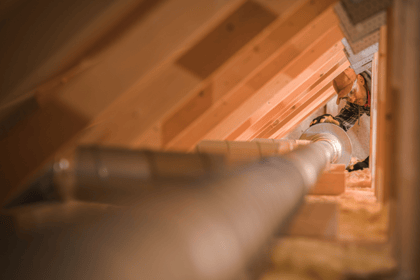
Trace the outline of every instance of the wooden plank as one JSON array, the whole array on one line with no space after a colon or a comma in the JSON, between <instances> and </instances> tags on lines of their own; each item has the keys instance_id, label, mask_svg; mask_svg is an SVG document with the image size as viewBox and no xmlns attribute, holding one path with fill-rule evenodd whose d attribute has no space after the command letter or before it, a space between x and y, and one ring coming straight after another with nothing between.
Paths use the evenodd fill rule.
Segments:
<instances>
[{"instance_id":1,"label":"wooden plank","mask_svg":"<svg viewBox=\"0 0 420 280\"><path fill-rule=\"evenodd\" d=\"M294 12L301 7L306 4L306 0L285 0L281 1L261 0L254 0L254 2L258 3L263 6L267 9L271 10L274 13L281 16L285 13L289 12L289 11L293 13Z\"/></svg>"},{"instance_id":2,"label":"wooden plank","mask_svg":"<svg viewBox=\"0 0 420 280\"><path fill-rule=\"evenodd\" d=\"M165 142L167 138L171 138L173 134L187 125L190 121L195 119L200 110L191 110L191 104L198 101L204 108L216 99L220 97L222 91L230 86L225 86L226 81L233 82L230 80L233 74L237 76L237 69L245 69L245 74L255 68L255 63L262 57L266 56L265 51L274 52L271 48L270 42L263 43L258 42L264 51L263 55L256 53L254 49L248 47L245 53L246 57L242 56L236 59L234 64L228 62L229 68L222 73L215 73L209 78L195 86L192 90L178 87L168 88L164 90L152 88L161 83L166 83L166 78L160 75L161 72L168 68L176 69L176 65L166 65L148 81L147 80L133 88L125 95L134 97L130 99L122 100L112 109L115 111L119 109L115 107L124 107L124 115L118 117L121 122L115 121L109 124L110 130L119 130L119 135L124 135L124 141L108 138L102 143L110 144L146 146L150 144L147 140L147 135L152 135L155 128L163 129L164 139L160 141ZM130 113L135 114L139 107L144 106L147 96L139 96L139 92L146 87L148 88L147 93L156 99L159 94L162 102L148 115L152 120L149 119L143 123L149 125L148 132L139 124L138 119L130 118ZM215 29L226 32L226 21L235 22L238 29L242 22L238 22L238 16L235 11L222 23L218 25ZM230 37L224 36L224 40L219 43L227 44L238 36L229 33ZM211 100L196 97L203 95L203 91L211 91ZM139 144L142 140L134 139L130 136L135 134L142 136L146 142ZM197 42L196 46L192 46L192 50L196 50L197 45L201 46L203 41L210 40L205 36L201 41ZM169 123L165 124L160 121L158 121L165 117ZM200 60L203 65L207 64L203 59L207 59L204 55ZM100 134L99 128L94 134ZM169 97L172 102L165 102ZM177 128L172 126L177 122ZM243 10L242 6L238 8ZM188 50L187 55L191 50ZM185 70L180 69L181 72Z\"/></svg>"},{"instance_id":3,"label":"wooden plank","mask_svg":"<svg viewBox=\"0 0 420 280\"><path fill-rule=\"evenodd\" d=\"M405 275L414 279L420 279L420 244L419 240L420 234L420 206L419 202L420 192L420 172L420 147L419 143L420 133L420 55L419 48L420 20L419 16L420 10L420 1L405 1L397 0L392 2L394 6L391 31L392 47L389 51L391 55L391 71L387 78L391 80L390 92L387 92L387 114L391 113L386 118L391 126L387 128L389 133L390 149L386 150L386 175L390 180L391 187L390 192L390 202L395 215L390 222L390 228L394 254L399 265L399 275Z\"/></svg>"},{"instance_id":4,"label":"wooden plank","mask_svg":"<svg viewBox=\"0 0 420 280\"><path fill-rule=\"evenodd\" d=\"M187 69L201 78L205 79L230 58L235 53L272 22L276 17L276 15L255 2L247 1L203 39L177 60L177 64Z\"/></svg>"},{"instance_id":5,"label":"wooden plank","mask_svg":"<svg viewBox=\"0 0 420 280\"><path fill-rule=\"evenodd\" d=\"M6 137L9 131L22 120L28 117L29 115L37 110L39 106L39 103L35 97L36 96L27 96L15 99L12 103L10 103L6 106L2 106L0 109L0 139Z\"/></svg>"},{"instance_id":6,"label":"wooden plank","mask_svg":"<svg viewBox=\"0 0 420 280\"><path fill-rule=\"evenodd\" d=\"M296 109L296 102L300 100L310 98L308 95L317 84L329 76L328 72L336 66L338 61L342 60L345 56L344 52L341 49L341 44L333 47L319 58L303 72L289 85L283 88L277 95L272 98L249 117L249 120L252 125L245 130L241 131L238 129L228 136L227 140L247 140L255 138L259 138L258 135L265 128L282 119L286 115Z\"/></svg>"},{"instance_id":7,"label":"wooden plank","mask_svg":"<svg viewBox=\"0 0 420 280\"><path fill-rule=\"evenodd\" d=\"M224 98L236 87L241 86L244 91L251 93L253 89L248 89L244 79L250 79L249 75L256 72L271 59L274 53L279 52L278 48L283 47L284 55L293 56L296 51L296 47L287 47L288 41L305 26L300 22L296 22L296 16L301 14L310 8L311 12L306 16L305 21L312 19L321 12L325 10L330 4L329 0L327 1L298 1L287 10L286 10L269 26L258 36L234 55L223 65L194 90L186 95L178 104L174 104L160 119L155 122L154 126L164 127L164 123L168 120L173 118L177 111L182 111L184 106L204 89L211 87L213 98L213 106L224 106L228 104ZM314 26L314 32L319 32L330 26L332 20L336 19L332 9L328 9L328 13L323 17L313 22ZM151 134L147 132L138 131L139 135L138 139L134 141L133 145L137 147L141 147L145 145L142 139L144 134ZM300 43L295 45L299 48L310 42L312 37L305 36L301 36ZM192 124L184 129L185 134L190 135L195 133L188 127L195 126ZM163 142L165 146L169 143L172 139L165 139ZM184 119L195 120L197 116L192 116ZM220 116L220 112L215 112L210 116L216 114ZM310 30L310 26L304 29ZM277 63L285 63L280 61Z\"/></svg>"},{"instance_id":8,"label":"wooden plank","mask_svg":"<svg viewBox=\"0 0 420 280\"><path fill-rule=\"evenodd\" d=\"M12 187L16 187L22 179L36 169L39 165L43 164L48 157L52 156L54 151L56 150L71 137L86 126L88 121L76 113L70 108L64 104L57 102L55 103L50 103L44 108L40 109L35 112L28 118L23 120L10 130L5 138L0 140L0 186L0 199L3 200Z\"/></svg>"},{"instance_id":9,"label":"wooden plank","mask_svg":"<svg viewBox=\"0 0 420 280\"><path fill-rule=\"evenodd\" d=\"M371 171L371 187L375 190L375 194L378 198L380 191L376 183L377 165L376 167L377 161L377 139L378 117L378 82L379 77L378 63L379 57L378 52L376 52L373 59L372 64L372 81L371 104L370 127L370 140L369 163L369 167Z\"/></svg>"},{"instance_id":10,"label":"wooden plank","mask_svg":"<svg viewBox=\"0 0 420 280\"><path fill-rule=\"evenodd\" d=\"M371 155L370 160L372 164L371 170L372 174L372 186L374 189L377 200L385 204L389 201L389 192L384 189L390 185L385 182L385 168L386 142L390 140L386 138L386 129L390 127L387 123L387 115L386 111L387 93L388 90L387 85L387 41L387 26L381 26L380 33L379 51L377 57L377 82L376 101L373 99L376 106L376 115L377 119L376 128L376 138L371 143L371 150L376 152L375 156ZM372 138L372 131L371 133L371 140Z\"/></svg>"},{"instance_id":11,"label":"wooden plank","mask_svg":"<svg viewBox=\"0 0 420 280\"><path fill-rule=\"evenodd\" d=\"M146 130L160 115L165 113L175 103L182 99L185 93L194 89L201 81L185 70L170 63L148 80L138 84L118 100L109 108L103 113L98 116L95 121L101 122L101 126L93 127L91 131L82 137L81 142L85 144L90 144L97 143L109 145L128 146L131 140L136 138L138 131ZM184 110L188 110L188 112L179 112L180 118L184 118L186 113L195 113L197 112L193 106L197 106L201 109L206 108L211 100L211 88L201 90L194 100L184 106ZM170 130L166 130L168 135L174 132ZM169 129L177 130L177 127L169 127ZM183 126L182 122L176 125ZM182 121L188 123L188 119ZM177 122L170 122L172 125Z\"/></svg>"},{"instance_id":12,"label":"wooden plank","mask_svg":"<svg viewBox=\"0 0 420 280\"><path fill-rule=\"evenodd\" d=\"M331 164L329 170L326 172L344 172L346 167L345 164Z\"/></svg>"},{"instance_id":13,"label":"wooden plank","mask_svg":"<svg viewBox=\"0 0 420 280\"><path fill-rule=\"evenodd\" d=\"M286 110L277 118L275 118L268 123L263 125L264 126L254 134L248 133L247 141L256 138L282 138L295 127L311 113L315 111L320 107L326 104L334 95L333 89L330 81L342 71L350 65L345 58L340 61L324 76L327 79L322 79L319 84L318 82L307 92L306 97L297 100L291 105L290 110Z\"/></svg>"},{"instance_id":14,"label":"wooden plank","mask_svg":"<svg viewBox=\"0 0 420 280\"><path fill-rule=\"evenodd\" d=\"M175 61L187 49L192 46L219 23L223 20L244 1L239 0L223 1L198 1L184 0L180 1L166 1L160 8L149 15L147 19L118 41L117 46L109 48L109 53L104 54L101 63L83 75L77 83L78 87L69 87L61 94L60 98L91 119L101 112L119 96L126 99L134 94L132 89L155 75L155 71ZM178 13L183 14L181 18Z\"/></svg>"},{"instance_id":15,"label":"wooden plank","mask_svg":"<svg viewBox=\"0 0 420 280\"><path fill-rule=\"evenodd\" d=\"M301 107L296 110L291 114L280 124L281 128L274 132L271 137L278 138L282 138L295 129L303 120L323 106L334 96L335 92L331 86L326 86L319 92L311 98L306 101ZM348 66L341 68L341 71L348 67Z\"/></svg>"},{"instance_id":16,"label":"wooden plank","mask_svg":"<svg viewBox=\"0 0 420 280\"><path fill-rule=\"evenodd\" d=\"M294 217L287 229L282 232L281 235L299 236L323 238L324 239L334 239L337 237L338 227L338 220L339 208L337 203L325 202L305 202L300 208Z\"/></svg>"},{"instance_id":17,"label":"wooden plank","mask_svg":"<svg viewBox=\"0 0 420 280\"><path fill-rule=\"evenodd\" d=\"M328 38L323 50L312 43L317 37L310 37L318 32L325 35L326 30L323 28L315 33L314 28L306 29L306 34L300 33L296 39L302 40L300 45L298 42L290 42L288 48L285 47L280 49L271 60L270 63L260 69L256 69L255 73L248 78L247 82L234 89L220 101L215 103L210 110L207 111L190 126L166 146L167 149L184 150L190 149L204 137L208 131L216 126L219 126L226 117L231 118L230 114L237 108L242 107L241 105L246 99L246 103L250 103L250 97L258 95L255 90L260 88L275 75L279 80L275 87L281 88L290 82L297 73L293 70L297 68L303 71L307 65L300 64L296 67L297 59L302 56L295 51L289 52L289 48L293 49L295 44L301 48L304 46L304 42L310 46L303 53L316 52L314 51L324 52L330 47L329 43L336 38L335 44L341 37L341 33L337 27ZM263 92L267 95L272 95L276 92L270 91L264 91L261 89L259 93ZM223 139L223 137L213 136L206 139ZM310 59L315 60L318 52ZM243 114L249 114L250 110ZM333 15L332 20L336 20ZM337 32L334 38L334 32ZM227 134L232 132L228 130ZM294 69L291 65L295 65ZM312 62L309 59L308 63ZM308 34L311 30L313 32Z\"/></svg>"},{"instance_id":18,"label":"wooden plank","mask_svg":"<svg viewBox=\"0 0 420 280\"><path fill-rule=\"evenodd\" d=\"M169 0L151 10L143 20L133 22L127 30L106 44L106 48L90 53L91 57L84 57L81 61L91 59L95 61L92 66L65 83L53 95L31 118L17 125L7 138L2 140L0 150L2 171L0 178L0 185L5 186L0 193L1 198L11 189L47 160L52 158L55 152L78 134L90 123L101 123L106 132L97 134L99 139L107 139L106 135L115 135L115 131L105 123L112 123L117 112L129 113L138 123L143 113L138 111L124 111L124 106L105 109L114 101L121 106L121 100L129 101L139 95L138 91L128 89L143 85L145 80L155 82L156 72L175 61L184 51L195 44L206 33L222 21L243 2L242 0L220 1ZM196 85L200 80L178 68L176 73L167 70L164 75L173 75L169 84L181 76L179 83L186 82L186 86ZM160 95L155 97L152 101L146 100L151 108L151 101L159 108ZM96 129L91 129L85 132L97 133ZM149 92L142 92L142 96L149 96ZM121 99L115 99L121 94ZM115 126L123 125L124 122Z\"/></svg>"},{"instance_id":19,"label":"wooden plank","mask_svg":"<svg viewBox=\"0 0 420 280\"><path fill-rule=\"evenodd\" d=\"M308 65L315 60L332 46L341 40L341 32L338 27L334 28L324 36L319 38L315 43L300 56L286 67L283 71L279 73L259 91L250 98L241 106L220 123L211 131L204 136L205 139L225 139L241 124L248 119L248 116L256 111L262 106L266 104L286 86L291 80L285 81L284 77L296 78L298 74L304 71ZM309 58L305 54L312 54L313 56ZM292 77L288 75L294 73ZM266 137L257 137L260 138L268 138Z\"/></svg>"},{"instance_id":20,"label":"wooden plank","mask_svg":"<svg viewBox=\"0 0 420 280\"><path fill-rule=\"evenodd\" d=\"M324 105L334 96L335 92L332 87L331 83L325 82L328 80L324 80L324 82L320 84L324 86L318 91L314 87L313 92L313 96L299 103L299 105L296 105L296 109L277 125L281 129L278 129L269 137L280 138L285 137L288 133L295 129L299 124L301 122L314 112ZM329 81L330 81L340 73L350 66L349 62L347 60L343 63L339 63L340 66L336 68L330 76Z\"/></svg>"},{"instance_id":21,"label":"wooden plank","mask_svg":"<svg viewBox=\"0 0 420 280\"><path fill-rule=\"evenodd\" d=\"M64 0L54 5L41 5L35 2L29 2L22 8L13 9L3 22L0 36L4 42L9 42L0 46L2 55L0 64L10 66L2 70L0 77L0 88L2 101L8 102L19 96L25 95L33 90L38 85L61 74L76 65L84 61L88 56L91 61L99 51L106 49L113 40L123 34L134 24L142 21L149 12L162 4L163 0L151 1L128 0L124 1L93 1L89 2L77 0L73 1Z\"/></svg>"},{"instance_id":22,"label":"wooden plank","mask_svg":"<svg viewBox=\"0 0 420 280\"><path fill-rule=\"evenodd\" d=\"M333 172L324 172L323 174L317 182L315 186L312 188L308 194L313 195L339 195L345 192L345 172L343 171L335 172L337 171Z\"/></svg>"}]
</instances>

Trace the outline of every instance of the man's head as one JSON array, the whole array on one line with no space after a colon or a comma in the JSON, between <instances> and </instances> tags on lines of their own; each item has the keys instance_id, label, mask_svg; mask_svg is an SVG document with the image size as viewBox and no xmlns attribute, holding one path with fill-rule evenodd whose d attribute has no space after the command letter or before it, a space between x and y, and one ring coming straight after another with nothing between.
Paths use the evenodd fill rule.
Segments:
<instances>
[{"instance_id":1,"label":"man's head","mask_svg":"<svg viewBox=\"0 0 420 280\"><path fill-rule=\"evenodd\" d=\"M338 95L337 100L337 105L339 104L341 99L346 99L350 102L361 106L365 105L368 97L366 89L366 83L364 78L360 75L356 75L353 69L347 68L333 80L333 86L335 90Z\"/></svg>"}]
</instances>

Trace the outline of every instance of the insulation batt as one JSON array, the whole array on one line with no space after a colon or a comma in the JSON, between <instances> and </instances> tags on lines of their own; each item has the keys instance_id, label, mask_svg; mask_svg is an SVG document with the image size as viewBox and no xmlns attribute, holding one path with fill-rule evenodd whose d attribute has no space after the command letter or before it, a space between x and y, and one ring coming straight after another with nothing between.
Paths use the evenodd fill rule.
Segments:
<instances>
[{"instance_id":1,"label":"insulation batt","mask_svg":"<svg viewBox=\"0 0 420 280\"><path fill-rule=\"evenodd\" d=\"M320 201L337 202L339 206L338 231L337 240L329 240L313 239L305 237L286 237L276 240L271 256L271 268L258 279L265 280L284 279L288 280L299 279L348 279L349 275L357 275L362 277L395 271L396 263L391 256L391 248L387 241L388 221L387 209L378 203L371 187L371 177L369 168L350 173L346 171L346 192L339 196L307 196L306 201Z\"/></svg>"}]
</instances>

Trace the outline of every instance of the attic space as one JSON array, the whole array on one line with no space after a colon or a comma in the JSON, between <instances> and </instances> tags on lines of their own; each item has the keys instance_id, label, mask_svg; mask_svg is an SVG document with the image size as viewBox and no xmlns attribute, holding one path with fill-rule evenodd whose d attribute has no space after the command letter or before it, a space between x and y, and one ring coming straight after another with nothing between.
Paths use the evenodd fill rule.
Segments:
<instances>
[{"instance_id":1,"label":"attic space","mask_svg":"<svg viewBox=\"0 0 420 280\"><path fill-rule=\"evenodd\" d=\"M420 279L420 177L419 173L420 43L420 1L403 0L63 0L9 0L0 2L0 247L0 279L227 279L287 279Z\"/></svg>"}]
</instances>

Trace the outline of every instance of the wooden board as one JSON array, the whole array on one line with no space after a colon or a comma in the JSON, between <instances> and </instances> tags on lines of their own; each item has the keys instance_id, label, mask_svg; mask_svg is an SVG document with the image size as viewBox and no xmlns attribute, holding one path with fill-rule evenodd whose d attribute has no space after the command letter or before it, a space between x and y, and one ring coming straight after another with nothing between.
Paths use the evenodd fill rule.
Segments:
<instances>
[{"instance_id":1,"label":"wooden board","mask_svg":"<svg viewBox=\"0 0 420 280\"><path fill-rule=\"evenodd\" d=\"M132 98L139 95L139 91L135 91L136 86L142 87L144 80L155 82L156 69L162 69L162 65L171 64L186 50L235 10L244 1L240 0L222 1L199 1L183 0L181 1L164 1L155 8L148 11L144 20L133 21L117 36L110 36L111 42L103 42L103 46L82 59L80 63L86 63L90 66L74 75L72 70L68 80L64 74L57 88L55 82L50 86L40 88L54 89L48 92L49 98L43 99L42 106L29 118L19 123L11 130L6 139L1 140L0 152L1 156L0 184L2 187L0 197L3 198L6 193L47 161L53 158L55 153L69 141L76 141L78 134L82 132L86 134L90 132L93 139L105 139L110 135L122 136L108 124L114 124L116 113L121 111L126 117L126 113L138 123L143 113L137 109L128 112L121 100L131 102ZM177 69L177 74L166 70L164 77L172 77L169 83L178 83L187 87L198 84L199 80L191 74ZM156 95L149 101L142 100L149 108L158 107L162 96ZM141 92L143 96L150 97L150 92ZM99 123L103 124L98 130L94 127ZM74 142L67 147L73 147L78 144ZM127 122L117 123L117 128ZM89 124L91 129L83 131ZM117 9L115 13L121 12ZM110 104L117 105L109 107Z\"/></svg>"},{"instance_id":2,"label":"wooden board","mask_svg":"<svg viewBox=\"0 0 420 280\"><path fill-rule=\"evenodd\" d=\"M288 65L265 85L255 94L245 102L237 109L208 133L204 137L204 139L225 139L236 129L245 122L251 123L249 120L249 116L251 115L263 106L268 104L273 97L282 92L281 90L285 87L299 75L297 74L304 72L311 62L315 61L319 56L340 41L342 37L341 32L337 27L335 35L328 35L329 40L317 41L308 49L305 51L312 53L316 50L321 53L316 54L310 59L308 58L304 59L300 56ZM258 137L261 138L269 138L267 137ZM292 70L289 73L288 70Z\"/></svg>"},{"instance_id":3,"label":"wooden board","mask_svg":"<svg viewBox=\"0 0 420 280\"><path fill-rule=\"evenodd\" d=\"M379 51L377 57L377 79L376 102L374 98L373 100L376 107L376 133L371 132L371 140L372 138L372 133L376 134L371 143L372 156L370 158L372 174L372 186L375 190L375 194L378 200L379 201L385 204L389 201L389 188L390 184L385 180L386 152L386 144L389 140L387 137L387 131L390 127L387 117L386 107L387 97L389 89L387 87L387 70L388 72L387 49L388 40L387 31L387 26L382 26L380 32ZM373 156L373 151L377 153Z\"/></svg>"},{"instance_id":4,"label":"wooden board","mask_svg":"<svg viewBox=\"0 0 420 280\"><path fill-rule=\"evenodd\" d=\"M308 116L319 108L325 105L334 95L334 91L330 82L331 80L350 65L346 59L338 62L333 68L333 72L324 76L328 79L322 81L308 92L308 97L297 101L286 111L284 112L282 117L275 119L268 124L265 124L259 133L255 133L248 139L252 139L253 137L262 138L275 138L279 139L285 136L297 126L302 121Z\"/></svg>"},{"instance_id":5,"label":"wooden board","mask_svg":"<svg viewBox=\"0 0 420 280\"><path fill-rule=\"evenodd\" d=\"M344 170L345 166L343 165L333 165L334 167L328 171L324 172L316 184L309 193L311 195L339 195L345 192L345 174Z\"/></svg>"},{"instance_id":6,"label":"wooden board","mask_svg":"<svg viewBox=\"0 0 420 280\"><path fill-rule=\"evenodd\" d=\"M287 46L283 48L279 49L278 53L273 56L269 63L261 69L257 69L253 75L248 78L248 82L241 85L230 92L225 98L214 104L211 109L205 112L177 137L166 146L167 149L176 150L189 150L195 146L201 139L223 139L235 129L231 124L227 125L227 122L237 119L237 113L233 114L231 113L243 107L240 119L248 117L252 110L245 109L246 105L249 104L257 108L266 102L262 100L265 100L276 93L274 89L267 89L265 83L277 76L278 82L270 87L281 88L289 83L298 74L295 70L302 71L314 60L325 51L341 39L341 33L337 27L336 32L336 37L330 33L329 40L338 39L329 45L328 41L324 44L324 48L313 45L313 41L319 36L310 39L312 35L316 34L314 28L305 30L305 32L298 34L294 43L301 48L306 44L308 46L303 52L298 54L294 51L289 54ZM328 33L323 26L323 24L331 25L331 20L335 23L336 17L332 13L330 19L325 19L323 23L317 26L321 35ZM303 55L303 53L308 53L316 49L319 53L313 54L312 58L303 60L299 60ZM218 133L212 130L217 130L217 127L222 127L223 133ZM257 103L254 99L260 99ZM211 130L212 135L207 134ZM294 70L291 65L295 66ZM289 70L291 72L283 72Z\"/></svg>"},{"instance_id":7,"label":"wooden board","mask_svg":"<svg viewBox=\"0 0 420 280\"><path fill-rule=\"evenodd\" d=\"M288 227L281 235L283 235L313 237L327 239L334 239L337 237L338 227L338 212L339 208L336 203L326 202L305 202L300 208L296 214Z\"/></svg>"},{"instance_id":8,"label":"wooden board","mask_svg":"<svg viewBox=\"0 0 420 280\"><path fill-rule=\"evenodd\" d=\"M217 122L223 118L251 94L255 92L255 88L259 87L271 77L288 61L313 40L325 30L336 19L332 9L328 9L327 14L313 22L312 28L296 20L296 16L311 8L311 12L305 17L305 22L314 18L330 5L329 1L319 1L315 2L305 1L303 6L298 0L290 9L294 12L286 10L271 24L267 28L235 54L192 91L187 94L184 99L174 104L145 132L137 130L138 138L132 142L135 147L149 146L146 135L150 135L153 128L162 129L162 146L171 149L186 150L178 146L178 143L185 143L194 137L202 137L212 126L205 123L209 121ZM185 114L180 120L178 112L185 111L184 107L202 91L208 88L212 88L212 107L198 116L194 114ZM174 135L174 131L168 134L167 129L171 130L169 123L175 122L184 123L182 131L176 131L178 135ZM267 69L262 72L267 62L277 66L273 69ZM301 41L295 41L296 33L301 34L296 36ZM307 36L309 31L315 34ZM306 33L298 33L304 29ZM280 51L283 55L282 59L279 55ZM272 60L278 57L277 61ZM204 123L199 123L204 119Z\"/></svg>"},{"instance_id":9,"label":"wooden board","mask_svg":"<svg viewBox=\"0 0 420 280\"><path fill-rule=\"evenodd\" d=\"M236 137L232 133L227 139L247 140L255 138L269 138L264 134L264 130L270 129L276 123L278 124L294 111L300 107L302 103L309 99L320 87L316 87L325 80L329 81L336 67L341 67L340 63L344 63L345 55L341 49L341 43L332 48L318 59L296 78L291 85L284 88L275 96L248 118L253 124L246 130ZM239 132L238 128L235 133Z\"/></svg>"}]
</instances>

